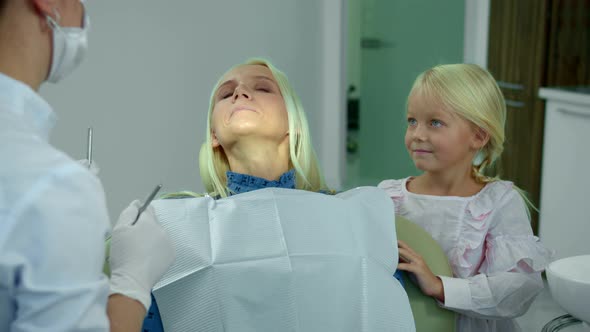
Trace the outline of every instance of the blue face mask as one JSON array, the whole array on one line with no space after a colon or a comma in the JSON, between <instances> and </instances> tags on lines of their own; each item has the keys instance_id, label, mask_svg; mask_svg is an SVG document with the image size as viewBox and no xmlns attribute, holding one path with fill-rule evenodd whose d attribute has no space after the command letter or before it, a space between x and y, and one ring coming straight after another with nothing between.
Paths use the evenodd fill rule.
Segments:
<instances>
[{"instance_id":1,"label":"blue face mask","mask_svg":"<svg viewBox=\"0 0 590 332\"><path fill-rule=\"evenodd\" d=\"M85 8L82 27L61 27L58 22L61 19L57 11L55 11L56 20L47 15L47 20L49 25L53 31L53 45L51 67L46 81L53 83L57 83L76 69L85 57L88 46L87 34L90 24Z\"/></svg>"}]
</instances>

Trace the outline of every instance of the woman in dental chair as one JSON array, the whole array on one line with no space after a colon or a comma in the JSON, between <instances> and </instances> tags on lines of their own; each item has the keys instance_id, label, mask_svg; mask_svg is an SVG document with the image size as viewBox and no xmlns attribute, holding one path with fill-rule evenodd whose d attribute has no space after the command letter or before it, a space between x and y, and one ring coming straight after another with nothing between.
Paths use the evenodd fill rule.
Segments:
<instances>
[{"instance_id":1,"label":"woman in dental chair","mask_svg":"<svg viewBox=\"0 0 590 332\"><path fill-rule=\"evenodd\" d=\"M232 68L216 83L211 96L208 114L206 141L200 150L200 174L208 195L217 198L222 198L259 189L272 187L304 190L329 194L335 193L326 187L310 138L307 122L301 103L284 74L267 61L260 59L253 59ZM143 331L163 331L162 323L155 298L152 296L152 305L144 322ZM187 192L168 195L164 198L202 197L203 195Z\"/></svg>"}]
</instances>

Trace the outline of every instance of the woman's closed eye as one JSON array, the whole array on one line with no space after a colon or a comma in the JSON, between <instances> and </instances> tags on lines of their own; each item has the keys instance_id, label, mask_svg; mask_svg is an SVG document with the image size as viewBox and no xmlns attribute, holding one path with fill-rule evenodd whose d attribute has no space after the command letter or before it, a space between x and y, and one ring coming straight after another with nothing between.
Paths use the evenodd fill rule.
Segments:
<instances>
[{"instance_id":1,"label":"woman's closed eye","mask_svg":"<svg viewBox=\"0 0 590 332\"><path fill-rule=\"evenodd\" d=\"M226 99L230 97L234 94L234 89L227 87L224 88L218 91L217 95L217 99L220 100Z\"/></svg>"},{"instance_id":2,"label":"woman's closed eye","mask_svg":"<svg viewBox=\"0 0 590 332\"><path fill-rule=\"evenodd\" d=\"M257 85L255 88L256 91L260 91L262 92L269 93L273 92L272 88L269 87L265 85Z\"/></svg>"}]
</instances>

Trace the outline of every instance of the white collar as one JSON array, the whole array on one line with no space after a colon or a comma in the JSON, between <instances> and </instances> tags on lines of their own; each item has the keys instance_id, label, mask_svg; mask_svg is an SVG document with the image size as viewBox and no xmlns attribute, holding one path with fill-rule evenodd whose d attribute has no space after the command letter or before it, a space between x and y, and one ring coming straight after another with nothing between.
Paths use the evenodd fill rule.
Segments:
<instances>
[{"instance_id":1,"label":"white collar","mask_svg":"<svg viewBox=\"0 0 590 332\"><path fill-rule=\"evenodd\" d=\"M9 111L23 117L28 124L30 124L34 131L43 139L48 140L49 135L57 120L57 117L49 104L35 91L29 86L0 72L0 109Z\"/></svg>"}]
</instances>

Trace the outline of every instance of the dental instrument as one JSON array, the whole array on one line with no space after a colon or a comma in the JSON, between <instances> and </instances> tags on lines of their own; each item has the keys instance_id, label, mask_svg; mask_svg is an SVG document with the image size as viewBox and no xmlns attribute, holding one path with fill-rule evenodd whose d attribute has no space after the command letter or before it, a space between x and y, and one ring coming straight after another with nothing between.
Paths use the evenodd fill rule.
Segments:
<instances>
[{"instance_id":1,"label":"dental instrument","mask_svg":"<svg viewBox=\"0 0 590 332\"><path fill-rule=\"evenodd\" d=\"M90 169L92 165L92 145L93 131L92 127L89 127L88 129L87 144L87 152L88 168Z\"/></svg>"},{"instance_id":2,"label":"dental instrument","mask_svg":"<svg viewBox=\"0 0 590 332\"><path fill-rule=\"evenodd\" d=\"M135 224L139 218L139 217L143 211L147 208L158 192L162 187L162 185L160 184L158 184L151 193L140 208L138 212L138 214L132 225L136 225Z\"/></svg>"}]
</instances>

